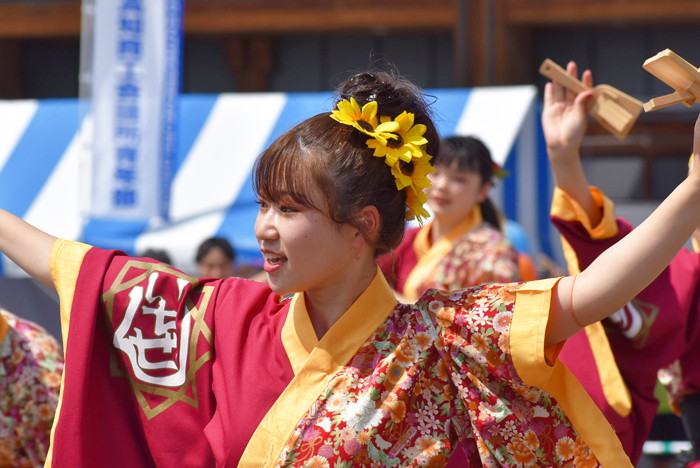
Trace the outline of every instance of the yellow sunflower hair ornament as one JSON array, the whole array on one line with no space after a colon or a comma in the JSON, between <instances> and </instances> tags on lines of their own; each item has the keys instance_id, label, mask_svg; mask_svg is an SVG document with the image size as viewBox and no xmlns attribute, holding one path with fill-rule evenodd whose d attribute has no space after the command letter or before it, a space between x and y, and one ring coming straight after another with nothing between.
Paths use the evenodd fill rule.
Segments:
<instances>
[{"instance_id":1,"label":"yellow sunflower hair ornament","mask_svg":"<svg viewBox=\"0 0 700 468\"><path fill-rule=\"evenodd\" d=\"M331 118L343 124L352 126L371 137L375 140L385 145L387 144L387 138L396 138L391 132L395 132L399 129L400 124L396 122L388 122L379 124L376 114L377 112L377 102L373 101L366 104L361 109L355 99L351 97L350 100L343 100L338 103L338 109L332 111Z\"/></svg>"},{"instance_id":2,"label":"yellow sunflower hair ornament","mask_svg":"<svg viewBox=\"0 0 700 468\"><path fill-rule=\"evenodd\" d=\"M393 120L388 116L377 117L378 106L376 101L368 102L362 107L352 98L338 102L337 109L332 111L331 118L343 124L352 126L370 137L365 144L374 150L373 156L384 158L396 180L397 190L406 190L407 207L406 220L417 219L420 224L430 215L423 205L428 200L423 190L432 186L427 176L436 170L430 163L431 157L424 151L428 141L423 135L427 129L426 125L414 124L414 114L404 111Z\"/></svg>"},{"instance_id":3,"label":"yellow sunflower hair ornament","mask_svg":"<svg viewBox=\"0 0 700 468\"><path fill-rule=\"evenodd\" d=\"M429 142L423 136L426 130L426 126L421 124L414 125L414 114L405 112L396 117L395 122L399 124L399 129L395 131L396 138L389 140L384 144L376 140L367 140L367 146L375 149L374 156L380 157L384 156L387 164L393 167L398 159L409 163L412 158L420 158L425 154L420 148ZM381 117L382 123L392 121L386 115Z\"/></svg>"}]
</instances>

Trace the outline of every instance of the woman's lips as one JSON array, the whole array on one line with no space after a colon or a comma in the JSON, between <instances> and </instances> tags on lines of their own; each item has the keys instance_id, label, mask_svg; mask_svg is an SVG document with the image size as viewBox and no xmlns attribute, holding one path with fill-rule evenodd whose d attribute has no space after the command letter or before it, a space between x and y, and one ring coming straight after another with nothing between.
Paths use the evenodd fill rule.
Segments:
<instances>
[{"instance_id":1,"label":"woman's lips","mask_svg":"<svg viewBox=\"0 0 700 468\"><path fill-rule=\"evenodd\" d=\"M449 205L449 203L450 203L448 199L437 197L433 197L431 201L432 204L443 207Z\"/></svg>"},{"instance_id":2,"label":"woman's lips","mask_svg":"<svg viewBox=\"0 0 700 468\"><path fill-rule=\"evenodd\" d=\"M265 260L263 267L266 272L269 273L273 272L280 268L287 262L287 258L285 257L270 251L262 250L263 255Z\"/></svg>"}]
</instances>

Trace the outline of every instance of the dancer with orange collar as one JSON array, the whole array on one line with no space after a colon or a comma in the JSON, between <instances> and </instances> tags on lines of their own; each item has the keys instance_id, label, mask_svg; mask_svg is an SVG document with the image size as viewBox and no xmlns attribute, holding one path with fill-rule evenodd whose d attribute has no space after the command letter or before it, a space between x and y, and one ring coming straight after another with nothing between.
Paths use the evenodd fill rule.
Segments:
<instances>
[{"instance_id":1,"label":"dancer with orange collar","mask_svg":"<svg viewBox=\"0 0 700 468\"><path fill-rule=\"evenodd\" d=\"M413 302L429 289L457 290L486 283L506 283L518 280L518 254L501 232L501 219L488 195L494 177L502 175L503 171L495 165L487 148L480 140L472 137L452 137L442 141L440 151L435 160L435 172L429 175L433 185L427 190L427 200L433 212L431 220L424 227L408 229L403 241L393 254L381 257L378 263L393 288L409 302Z\"/></svg>"}]
</instances>

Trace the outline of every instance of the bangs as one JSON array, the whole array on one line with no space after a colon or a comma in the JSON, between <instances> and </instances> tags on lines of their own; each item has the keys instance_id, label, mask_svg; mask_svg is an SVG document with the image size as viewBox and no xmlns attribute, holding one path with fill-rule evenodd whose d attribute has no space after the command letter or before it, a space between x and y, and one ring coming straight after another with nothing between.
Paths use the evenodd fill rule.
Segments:
<instances>
[{"instance_id":1,"label":"bangs","mask_svg":"<svg viewBox=\"0 0 700 468\"><path fill-rule=\"evenodd\" d=\"M320 187L316 176L320 171L321 161L315 156L313 151L309 151L301 147L296 136L296 127L283 135L259 156L254 166L253 187L257 196L264 200L275 203L296 203L320 211L324 211L312 201L313 195Z\"/></svg>"},{"instance_id":2,"label":"bangs","mask_svg":"<svg viewBox=\"0 0 700 468\"><path fill-rule=\"evenodd\" d=\"M491 165L491 161L484 157L482 150L470 137L451 137L442 141L439 153L433 161L434 166L440 166L450 168L454 167L459 171L463 171L480 172L480 163ZM483 146L483 150L487 150Z\"/></svg>"},{"instance_id":3,"label":"bangs","mask_svg":"<svg viewBox=\"0 0 700 468\"><path fill-rule=\"evenodd\" d=\"M478 163L475 158L464 151L464 152L450 148L445 148L446 145L443 143L441 151L432 163L436 167L456 168L460 172L464 171L479 172Z\"/></svg>"}]
</instances>

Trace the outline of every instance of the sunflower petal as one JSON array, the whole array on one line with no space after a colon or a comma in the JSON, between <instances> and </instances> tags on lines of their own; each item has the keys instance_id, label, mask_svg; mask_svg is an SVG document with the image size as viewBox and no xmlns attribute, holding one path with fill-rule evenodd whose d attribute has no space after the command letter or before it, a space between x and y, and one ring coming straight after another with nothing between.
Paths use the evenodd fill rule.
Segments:
<instances>
[{"instance_id":1,"label":"sunflower petal","mask_svg":"<svg viewBox=\"0 0 700 468\"><path fill-rule=\"evenodd\" d=\"M418 147L412 144L408 143L404 147L408 148L413 157L414 158L419 159L423 157L425 153Z\"/></svg>"},{"instance_id":2,"label":"sunflower petal","mask_svg":"<svg viewBox=\"0 0 700 468\"><path fill-rule=\"evenodd\" d=\"M406 133L405 138L418 137L422 137L425 132L427 129L426 125L421 124L417 124L410 128L410 130ZM427 139L426 142L427 144Z\"/></svg>"},{"instance_id":3,"label":"sunflower petal","mask_svg":"<svg viewBox=\"0 0 700 468\"><path fill-rule=\"evenodd\" d=\"M357 119L361 118L362 113L359 105L353 97L351 97L350 100L351 106L353 111L356 118Z\"/></svg>"},{"instance_id":4,"label":"sunflower petal","mask_svg":"<svg viewBox=\"0 0 700 468\"><path fill-rule=\"evenodd\" d=\"M392 166L392 171L394 171L394 167L397 167L396 171L398 171L397 162L399 158L399 156L396 151L395 149L389 148L387 146L386 151L386 164L390 166Z\"/></svg>"},{"instance_id":5,"label":"sunflower petal","mask_svg":"<svg viewBox=\"0 0 700 468\"><path fill-rule=\"evenodd\" d=\"M352 125L355 120L351 118L348 114L335 110L331 113L331 118L343 124L350 125Z\"/></svg>"},{"instance_id":6,"label":"sunflower petal","mask_svg":"<svg viewBox=\"0 0 700 468\"><path fill-rule=\"evenodd\" d=\"M383 122L385 123L381 123L378 127L375 128L376 132L389 133L394 133L398 131L400 127L398 123L396 122Z\"/></svg>"},{"instance_id":7,"label":"sunflower petal","mask_svg":"<svg viewBox=\"0 0 700 468\"><path fill-rule=\"evenodd\" d=\"M346 100L341 100L337 106L340 113L346 114L349 119L353 120L357 120L358 115L350 102Z\"/></svg>"},{"instance_id":8,"label":"sunflower petal","mask_svg":"<svg viewBox=\"0 0 700 468\"><path fill-rule=\"evenodd\" d=\"M424 207L425 202L427 201L427 197L422 190L415 190L415 187L409 187L406 191L408 209L406 215L406 219L416 219L422 225L423 220L428 218L430 215Z\"/></svg>"},{"instance_id":9,"label":"sunflower petal","mask_svg":"<svg viewBox=\"0 0 700 468\"><path fill-rule=\"evenodd\" d=\"M379 157L383 157L386 153L386 146L382 145L375 139L368 139L366 143L369 148L373 148L374 150L373 156Z\"/></svg>"},{"instance_id":10,"label":"sunflower petal","mask_svg":"<svg viewBox=\"0 0 700 468\"><path fill-rule=\"evenodd\" d=\"M413 178L413 184L418 187L425 189L429 188L431 186L431 182L430 181L427 177L423 176L424 177Z\"/></svg>"},{"instance_id":11,"label":"sunflower petal","mask_svg":"<svg viewBox=\"0 0 700 468\"><path fill-rule=\"evenodd\" d=\"M407 162L411 162L412 158L412 154L410 148L409 148L405 145L400 148L396 149L399 158L404 161Z\"/></svg>"},{"instance_id":12,"label":"sunflower petal","mask_svg":"<svg viewBox=\"0 0 700 468\"><path fill-rule=\"evenodd\" d=\"M400 115L396 117L395 121L400 124L402 134L406 134L410 130L413 125L414 121L414 114L403 111Z\"/></svg>"},{"instance_id":13,"label":"sunflower petal","mask_svg":"<svg viewBox=\"0 0 700 468\"><path fill-rule=\"evenodd\" d=\"M421 136L407 135L404 138L405 143L415 145L413 146L419 147L427 144L429 142L425 138Z\"/></svg>"},{"instance_id":14,"label":"sunflower petal","mask_svg":"<svg viewBox=\"0 0 700 468\"><path fill-rule=\"evenodd\" d=\"M362 109L361 114L362 119L368 122L376 118L377 108L377 101L371 101L364 105Z\"/></svg>"}]
</instances>

